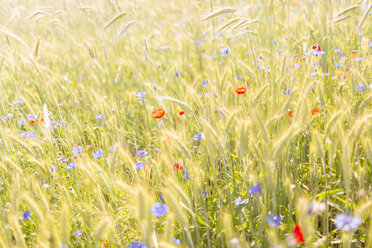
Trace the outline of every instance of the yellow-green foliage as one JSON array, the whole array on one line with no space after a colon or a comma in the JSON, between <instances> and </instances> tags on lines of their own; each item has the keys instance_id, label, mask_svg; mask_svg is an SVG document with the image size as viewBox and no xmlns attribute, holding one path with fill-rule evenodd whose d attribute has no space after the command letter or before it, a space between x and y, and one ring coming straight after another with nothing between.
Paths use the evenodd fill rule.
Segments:
<instances>
[{"instance_id":1,"label":"yellow-green foliage","mask_svg":"<svg viewBox=\"0 0 372 248\"><path fill-rule=\"evenodd\" d=\"M177 247L172 238L180 239L182 247L285 247L297 244L292 232L297 223L302 228L306 247L372 247L372 187L372 163L371 4L366 1L304 1L183 0L1 0L0 8L0 247L127 247L134 242L143 242L148 247ZM335 224L335 216L347 213L362 221L351 232ZM170 209L163 217L155 218L151 210L154 204L161 201ZM274 228L266 220L272 214L281 216L281 224ZM153 118L151 112L160 108L166 111L162 118ZM262 190L256 194L251 189L258 184Z\"/></svg>"}]
</instances>

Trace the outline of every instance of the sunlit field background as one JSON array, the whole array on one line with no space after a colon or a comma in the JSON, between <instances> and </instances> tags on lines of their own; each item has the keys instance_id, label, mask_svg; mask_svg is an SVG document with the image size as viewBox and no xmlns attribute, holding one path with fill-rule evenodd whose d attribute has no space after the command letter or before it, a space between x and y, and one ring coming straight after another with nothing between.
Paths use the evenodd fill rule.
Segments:
<instances>
[{"instance_id":1,"label":"sunlit field background","mask_svg":"<svg viewBox=\"0 0 372 248\"><path fill-rule=\"evenodd\" d=\"M371 54L372 48L371 1L360 1L214 0L146 0L138 1L102 0L1 0L0 8L0 247L209 247L372 247L372 81Z\"/></svg>"}]
</instances>

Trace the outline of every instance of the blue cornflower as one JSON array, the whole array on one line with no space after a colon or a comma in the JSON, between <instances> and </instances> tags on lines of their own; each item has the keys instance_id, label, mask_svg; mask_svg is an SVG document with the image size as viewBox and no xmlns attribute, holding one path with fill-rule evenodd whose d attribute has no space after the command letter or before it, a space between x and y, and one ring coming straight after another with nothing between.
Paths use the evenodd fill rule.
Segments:
<instances>
[{"instance_id":1,"label":"blue cornflower","mask_svg":"<svg viewBox=\"0 0 372 248\"><path fill-rule=\"evenodd\" d=\"M258 184L254 185L249 188L249 193L253 195L257 195L257 194L261 193L262 189L260 185Z\"/></svg>"},{"instance_id":2,"label":"blue cornflower","mask_svg":"<svg viewBox=\"0 0 372 248\"><path fill-rule=\"evenodd\" d=\"M14 105L18 105L23 103L24 101L21 99L14 101Z\"/></svg>"},{"instance_id":3,"label":"blue cornflower","mask_svg":"<svg viewBox=\"0 0 372 248\"><path fill-rule=\"evenodd\" d=\"M217 57L217 55L212 55L211 54L210 59L216 59Z\"/></svg>"},{"instance_id":4,"label":"blue cornflower","mask_svg":"<svg viewBox=\"0 0 372 248\"><path fill-rule=\"evenodd\" d=\"M36 136L36 132L34 131L30 131L32 132L28 132L27 135L28 138L31 138Z\"/></svg>"},{"instance_id":5,"label":"blue cornflower","mask_svg":"<svg viewBox=\"0 0 372 248\"><path fill-rule=\"evenodd\" d=\"M164 215L169 211L169 207L167 205L160 202L155 203L151 208L151 211L152 215L158 218L162 217Z\"/></svg>"},{"instance_id":6,"label":"blue cornflower","mask_svg":"<svg viewBox=\"0 0 372 248\"><path fill-rule=\"evenodd\" d=\"M94 117L98 120L102 120L105 116L104 114L99 114Z\"/></svg>"},{"instance_id":7,"label":"blue cornflower","mask_svg":"<svg viewBox=\"0 0 372 248\"><path fill-rule=\"evenodd\" d=\"M188 182L189 178L189 172L186 170L183 171L184 175L184 180L185 178Z\"/></svg>"},{"instance_id":8,"label":"blue cornflower","mask_svg":"<svg viewBox=\"0 0 372 248\"><path fill-rule=\"evenodd\" d=\"M27 115L27 119L28 121L32 120L36 120L38 116L36 115L29 114Z\"/></svg>"},{"instance_id":9,"label":"blue cornflower","mask_svg":"<svg viewBox=\"0 0 372 248\"><path fill-rule=\"evenodd\" d=\"M204 86L205 86L209 83L208 82L207 80L203 80L202 82L201 80L201 85Z\"/></svg>"},{"instance_id":10,"label":"blue cornflower","mask_svg":"<svg viewBox=\"0 0 372 248\"><path fill-rule=\"evenodd\" d=\"M208 195L208 194L204 188L203 190L203 197L207 197Z\"/></svg>"},{"instance_id":11,"label":"blue cornflower","mask_svg":"<svg viewBox=\"0 0 372 248\"><path fill-rule=\"evenodd\" d=\"M335 64L336 68L340 68L342 65L343 64L337 63Z\"/></svg>"},{"instance_id":12,"label":"blue cornflower","mask_svg":"<svg viewBox=\"0 0 372 248\"><path fill-rule=\"evenodd\" d=\"M280 225L281 223L281 218L280 216L272 215L273 214L269 215L266 219L267 224L272 227L276 227Z\"/></svg>"},{"instance_id":13,"label":"blue cornflower","mask_svg":"<svg viewBox=\"0 0 372 248\"><path fill-rule=\"evenodd\" d=\"M138 150L137 153L138 156L143 157L148 155L150 153L148 151L144 150Z\"/></svg>"},{"instance_id":14,"label":"blue cornflower","mask_svg":"<svg viewBox=\"0 0 372 248\"><path fill-rule=\"evenodd\" d=\"M129 244L128 248L148 248L148 246L147 246L142 242L133 242Z\"/></svg>"},{"instance_id":15,"label":"blue cornflower","mask_svg":"<svg viewBox=\"0 0 372 248\"><path fill-rule=\"evenodd\" d=\"M67 158L59 158L58 156L57 161L63 163L63 162L67 162L70 160Z\"/></svg>"},{"instance_id":16,"label":"blue cornflower","mask_svg":"<svg viewBox=\"0 0 372 248\"><path fill-rule=\"evenodd\" d=\"M357 60L359 62L360 62L364 59L362 57L358 57Z\"/></svg>"},{"instance_id":17,"label":"blue cornflower","mask_svg":"<svg viewBox=\"0 0 372 248\"><path fill-rule=\"evenodd\" d=\"M74 232L73 235L77 237L81 235L82 235L82 230L78 230Z\"/></svg>"},{"instance_id":18,"label":"blue cornflower","mask_svg":"<svg viewBox=\"0 0 372 248\"><path fill-rule=\"evenodd\" d=\"M116 146L114 145L110 147L110 149L111 151L115 151L116 150Z\"/></svg>"},{"instance_id":19,"label":"blue cornflower","mask_svg":"<svg viewBox=\"0 0 372 248\"><path fill-rule=\"evenodd\" d=\"M338 214L335 219L334 221L338 229L342 229L344 231L355 231L358 227L361 224L362 220L359 216L354 216L346 214Z\"/></svg>"},{"instance_id":20,"label":"blue cornflower","mask_svg":"<svg viewBox=\"0 0 372 248\"><path fill-rule=\"evenodd\" d=\"M181 243L182 243L180 239L174 238L172 239L175 244L177 245L181 245Z\"/></svg>"},{"instance_id":21,"label":"blue cornflower","mask_svg":"<svg viewBox=\"0 0 372 248\"><path fill-rule=\"evenodd\" d=\"M74 155L77 155L82 153L82 149L81 151L82 147L83 146L78 145L78 147L77 145L75 149L74 147L72 151Z\"/></svg>"},{"instance_id":22,"label":"blue cornflower","mask_svg":"<svg viewBox=\"0 0 372 248\"><path fill-rule=\"evenodd\" d=\"M24 123L25 125L26 121L23 117L22 119L17 121L17 122L19 126L23 126Z\"/></svg>"},{"instance_id":23,"label":"blue cornflower","mask_svg":"<svg viewBox=\"0 0 372 248\"><path fill-rule=\"evenodd\" d=\"M289 89L281 94L286 95L288 94L288 95L292 93L290 89Z\"/></svg>"},{"instance_id":24,"label":"blue cornflower","mask_svg":"<svg viewBox=\"0 0 372 248\"><path fill-rule=\"evenodd\" d=\"M313 77L317 75L317 72L313 72L309 75L311 75L311 77Z\"/></svg>"},{"instance_id":25,"label":"blue cornflower","mask_svg":"<svg viewBox=\"0 0 372 248\"><path fill-rule=\"evenodd\" d=\"M24 221L28 221L30 218L31 213L28 209L27 211L25 211L22 215Z\"/></svg>"},{"instance_id":26,"label":"blue cornflower","mask_svg":"<svg viewBox=\"0 0 372 248\"><path fill-rule=\"evenodd\" d=\"M164 196L165 195L161 194L159 196L160 201L164 202Z\"/></svg>"},{"instance_id":27,"label":"blue cornflower","mask_svg":"<svg viewBox=\"0 0 372 248\"><path fill-rule=\"evenodd\" d=\"M246 204L246 200L239 198L238 198L234 200L235 205L238 206Z\"/></svg>"},{"instance_id":28,"label":"blue cornflower","mask_svg":"<svg viewBox=\"0 0 372 248\"><path fill-rule=\"evenodd\" d=\"M195 135L194 135L193 139L196 141L198 141L202 139L203 137L204 139L204 136L202 132L199 133Z\"/></svg>"},{"instance_id":29,"label":"blue cornflower","mask_svg":"<svg viewBox=\"0 0 372 248\"><path fill-rule=\"evenodd\" d=\"M136 93L135 91L135 96L141 98L145 97L146 96L146 92L142 91L137 91Z\"/></svg>"},{"instance_id":30,"label":"blue cornflower","mask_svg":"<svg viewBox=\"0 0 372 248\"><path fill-rule=\"evenodd\" d=\"M274 45L277 46L278 46L278 43L275 39L274 41Z\"/></svg>"},{"instance_id":31,"label":"blue cornflower","mask_svg":"<svg viewBox=\"0 0 372 248\"><path fill-rule=\"evenodd\" d=\"M157 152L161 152L161 149L157 148L154 148L154 151Z\"/></svg>"},{"instance_id":32,"label":"blue cornflower","mask_svg":"<svg viewBox=\"0 0 372 248\"><path fill-rule=\"evenodd\" d=\"M358 91L360 92L364 90L365 90L365 86L362 84L360 84L357 88Z\"/></svg>"},{"instance_id":33,"label":"blue cornflower","mask_svg":"<svg viewBox=\"0 0 372 248\"><path fill-rule=\"evenodd\" d=\"M24 132L19 133L19 137L22 138L26 138L28 133L26 132L28 131L24 131Z\"/></svg>"},{"instance_id":34,"label":"blue cornflower","mask_svg":"<svg viewBox=\"0 0 372 248\"><path fill-rule=\"evenodd\" d=\"M323 73L322 76L324 77L328 77L330 75L327 71L326 73Z\"/></svg>"},{"instance_id":35,"label":"blue cornflower","mask_svg":"<svg viewBox=\"0 0 372 248\"><path fill-rule=\"evenodd\" d=\"M169 45L164 45L160 47L161 50L165 50L169 49Z\"/></svg>"},{"instance_id":36,"label":"blue cornflower","mask_svg":"<svg viewBox=\"0 0 372 248\"><path fill-rule=\"evenodd\" d=\"M196 41L195 45L197 46L201 45L204 41L203 37L201 40Z\"/></svg>"},{"instance_id":37,"label":"blue cornflower","mask_svg":"<svg viewBox=\"0 0 372 248\"><path fill-rule=\"evenodd\" d=\"M2 120L6 121L10 119L10 118L14 115L10 113L8 114L7 115L2 117Z\"/></svg>"},{"instance_id":38,"label":"blue cornflower","mask_svg":"<svg viewBox=\"0 0 372 248\"><path fill-rule=\"evenodd\" d=\"M230 53L231 51L231 49L227 46L228 47L223 47L221 50L221 56L225 56L225 55Z\"/></svg>"},{"instance_id":39,"label":"blue cornflower","mask_svg":"<svg viewBox=\"0 0 372 248\"><path fill-rule=\"evenodd\" d=\"M104 156L104 153L102 149L99 149L93 153L93 157L98 159Z\"/></svg>"},{"instance_id":40,"label":"blue cornflower","mask_svg":"<svg viewBox=\"0 0 372 248\"><path fill-rule=\"evenodd\" d=\"M58 168L54 165L51 165L50 168L52 171L52 172L56 172L54 171Z\"/></svg>"},{"instance_id":41,"label":"blue cornflower","mask_svg":"<svg viewBox=\"0 0 372 248\"><path fill-rule=\"evenodd\" d=\"M67 170L71 170L76 168L77 164L75 161L69 164L68 165L66 168Z\"/></svg>"},{"instance_id":42,"label":"blue cornflower","mask_svg":"<svg viewBox=\"0 0 372 248\"><path fill-rule=\"evenodd\" d=\"M145 167L146 165L146 164L142 162L138 162L134 164L136 165L135 166L137 170L139 170Z\"/></svg>"},{"instance_id":43,"label":"blue cornflower","mask_svg":"<svg viewBox=\"0 0 372 248\"><path fill-rule=\"evenodd\" d=\"M237 78L239 80L241 80L243 78L240 74Z\"/></svg>"},{"instance_id":44,"label":"blue cornflower","mask_svg":"<svg viewBox=\"0 0 372 248\"><path fill-rule=\"evenodd\" d=\"M177 77L181 77L181 75L179 71L175 71L177 72L174 72L174 75Z\"/></svg>"},{"instance_id":45,"label":"blue cornflower","mask_svg":"<svg viewBox=\"0 0 372 248\"><path fill-rule=\"evenodd\" d=\"M114 81L116 83L118 83L120 80L120 78L115 78Z\"/></svg>"},{"instance_id":46,"label":"blue cornflower","mask_svg":"<svg viewBox=\"0 0 372 248\"><path fill-rule=\"evenodd\" d=\"M340 55L344 52L342 50L338 49L337 49L333 51L335 52L335 53Z\"/></svg>"}]
</instances>

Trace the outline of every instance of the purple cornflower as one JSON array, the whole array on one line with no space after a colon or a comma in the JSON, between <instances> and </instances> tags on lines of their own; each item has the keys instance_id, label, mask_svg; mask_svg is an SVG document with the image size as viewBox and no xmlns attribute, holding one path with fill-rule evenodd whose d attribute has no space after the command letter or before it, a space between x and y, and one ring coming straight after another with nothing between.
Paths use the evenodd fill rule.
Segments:
<instances>
[{"instance_id":1,"label":"purple cornflower","mask_svg":"<svg viewBox=\"0 0 372 248\"><path fill-rule=\"evenodd\" d=\"M29 114L27 115L27 119L28 121L32 120L36 120L38 116L36 115Z\"/></svg>"},{"instance_id":2,"label":"purple cornflower","mask_svg":"<svg viewBox=\"0 0 372 248\"><path fill-rule=\"evenodd\" d=\"M104 114L99 114L94 117L98 120L102 120L105 116Z\"/></svg>"},{"instance_id":3,"label":"purple cornflower","mask_svg":"<svg viewBox=\"0 0 372 248\"><path fill-rule=\"evenodd\" d=\"M364 90L365 90L365 86L362 84L360 84L357 88L358 91L360 92Z\"/></svg>"},{"instance_id":4,"label":"purple cornflower","mask_svg":"<svg viewBox=\"0 0 372 248\"><path fill-rule=\"evenodd\" d=\"M335 219L334 221L338 229L342 229L344 231L355 231L358 227L361 224L362 220L359 216L354 216L346 214L338 214Z\"/></svg>"},{"instance_id":5,"label":"purple cornflower","mask_svg":"<svg viewBox=\"0 0 372 248\"><path fill-rule=\"evenodd\" d=\"M66 168L67 170L71 170L76 168L77 164L75 161L69 164L68 165Z\"/></svg>"},{"instance_id":6,"label":"purple cornflower","mask_svg":"<svg viewBox=\"0 0 372 248\"><path fill-rule=\"evenodd\" d=\"M286 95L288 94L288 95L292 93L290 89L289 89L281 94Z\"/></svg>"},{"instance_id":7,"label":"purple cornflower","mask_svg":"<svg viewBox=\"0 0 372 248\"><path fill-rule=\"evenodd\" d=\"M67 162L70 160L67 158L59 158L58 156L57 161L63 163L63 162Z\"/></svg>"},{"instance_id":8,"label":"purple cornflower","mask_svg":"<svg viewBox=\"0 0 372 248\"><path fill-rule=\"evenodd\" d=\"M135 96L139 98L142 98L146 96L146 92L142 91L137 91L136 93L135 91Z\"/></svg>"},{"instance_id":9,"label":"purple cornflower","mask_svg":"<svg viewBox=\"0 0 372 248\"><path fill-rule=\"evenodd\" d=\"M261 193L262 189L260 185L258 184L251 186L248 191L249 191L249 193L253 195L257 195L257 194Z\"/></svg>"},{"instance_id":10,"label":"purple cornflower","mask_svg":"<svg viewBox=\"0 0 372 248\"><path fill-rule=\"evenodd\" d=\"M208 82L207 80L203 80L202 82L201 80L201 85L204 86L205 86L209 83Z\"/></svg>"},{"instance_id":11,"label":"purple cornflower","mask_svg":"<svg viewBox=\"0 0 372 248\"><path fill-rule=\"evenodd\" d=\"M227 46L228 47L223 47L221 50L221 56L223 56L224 58L225 55L230 53L231 51L231 49Z\"/></svg>"},{"instance_id":12,"label":"purple cornflower","mask_svg":"<svg viewBox=\"0 0 372 248\"><path fill-rule=\"evenodd\" d=\"M246 200L239 198L238 198L234 200L235 205L238 206L246 204Z\"/></svg>"},{"instance_id":13,"label":"purple cornflower","mask_svg":"<svg viewBox=\"0 0 372 248\"><path fill-rule=\"evenodd\" d=\"M135 166L137 170L139 170L145 167L146 165L146 164L142 162L138 162L134 164L136 165Z\"/></svg>"},{"instance_id":14,"label":"purple cornflower","mask_svg":"<svg viewBox=\"0 0 372 248\"><path fill-rule=\"evenodd\" d=\"M177 245L181 245L182 241L181 243L181 240L174 237L173 239L172 239L175 244Z\"/></svg>"},{"instance_id":15,"label":"purple cornflower","mask_svg":"<svg viewBox=\"0 0 372 248\"><path fill-rule=\"evenodd\" d=\"M24 101L21 99L14 101L14 105L18 105L23 103Z\"/></svg>"},{"instance_id":16,"label":"purple cornflower","mask_svg":"<svg viewBox=\"0 0 372 248\"><path fill-rule=\"evenodd\" d=\"M98 159L103 157L104 155L104 153L102 149L99 149L93 153L93 157Z\"/></svg>"},{"instance_id":17,"label":"purple cornflower","mask_svg":"<svg viewBox=\"0 0 372 248\"><path fill-rule=\"evenodd\" d=\"M14 115L10 113L8 114L7 115L2 117L2 120L6 121L10 119L10 118Z\"/></svg>"},{"instance_id":18,"label":"purple cornflower","mask_svg":"<svg viewBox=\"0 0 372 248\"><path fill-rule=\"evenodd\" d=\"M82 153L82 149L81 151L82 147L83 146L78 145L78 147L77 145L75 149L74 147L72 151L74 155L77 155Z\"/></svg>"},{"instance_id":19,"label":"purple cornflower","mask_svg":"<svg viewBox=\"0 0 372 248\"><path fill-rule=\"evenodd\" d=\"M19 126L23 126L24 123L25 125L26 121L23 117L22 119L17 121L17 122Z\"/></svg>"},{"instance_id":20,"label":"purple cornflower","mask_svg":"<svg viewBox=\"0 0 372 248\"><path fill-rule=\"evenodd\" d=\"M184 180L185 178L188 182L189 178L189 172L186 170L184 170L183 174L184 172Z\"/></svg>"},{"instance_id":21,"label":"purple cornflower","mask_svg":"<svg viewBox=\"0 0 372 248\"><path fill-rule=\"evenodd\" d=\"M27 211L25 211L22 215L24 221L28 221L30 218L31 213L28 209Z\"/></svg>"},{"instance_id":22,"label":"purple cornflower","mask_svg":"<svg viewBox=\"0 0 372 248\"><path fill-rule=\"evenodd\" d=\"M199 133L195 135L194 135L193 139L196 141L198 141L202 139L203 137L204 139L204 136L202 132Z\"/></svg>"},{"instance_id":23,"label":"purple cornflower","mask_svg":"<svg viewBox=\"0 0 372 248\"><path fill-rule=\"evenodd\" d=\"M160 47L161 50L165 50L169 49L169 45L164 45Z\"/></svg>"},{"instance_id":24,"label":"purple cornflower","mask_svg":"<svg viewBox=\"0 0 372 248\"><path fill-rule=\"evenodd\" d=\"M272 227L276 227L280 225L281 223L281 218L280 216L272 215L273 214L269 215L266 219L267 224Z\"/></svg>"},{"instance_id":25,"label":"purple cornflower","mask_svg":"<svg viewBox=\"0 0 372 248\"><path fill-rule=\"evenodd\" d=\"M148 155L150 153L148 151L144 150L138 150L137 153L138 156L143 157Z\"/></svg>"},{"instance_id":26,"label":"purple cornflower","mask_svg":"<svg viewBox=\"0 0 372 248\"><path fill-rule=\"evenodd\" d=\"M128 248L148 248L148 246L147 246L142 242L133 242L129 244Z\"/></svg>"},{"instance_id":27,"label":"purple cornflower","mask_svg":"<svg viewBox=\"0 0 372 248\"><path fill-rule=\"evenodd\" d=\"M160 202L155 203L151 208L151 211L152 215L158 218L162 217L164 215L169 211L169 207L167 205Z\"/></svg>"},{"instance_id":28,"label":"purple cornflower","mask_svg":"<svg viewBox=\"0 0 372 248\"><path fill-rule=\"evenodd\" d=\"M77 237L81 235L82 235L82 230L78 230L74 232L73 235Z\"/></svg>"}]
</instances>

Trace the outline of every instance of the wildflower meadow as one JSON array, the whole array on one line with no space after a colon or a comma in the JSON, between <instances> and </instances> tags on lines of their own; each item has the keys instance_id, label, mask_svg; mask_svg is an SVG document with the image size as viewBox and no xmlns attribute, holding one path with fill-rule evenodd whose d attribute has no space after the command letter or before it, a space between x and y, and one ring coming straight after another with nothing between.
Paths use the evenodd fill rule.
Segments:
<instances>
[{"instance_id":1,"label":"wildflower meadow","mask_svg":"<svg viewBox=\"0 0 372 248\"><path fill-rule=\"evenodd\" d=\"M0 0L0 247L37 247L66 248L91 247L112 248L221 247L236 248L259 247L281 248L290 247L372 247L372 2L366 0L74 0Z\"/></svg>"}]
</instances>

